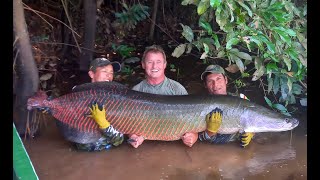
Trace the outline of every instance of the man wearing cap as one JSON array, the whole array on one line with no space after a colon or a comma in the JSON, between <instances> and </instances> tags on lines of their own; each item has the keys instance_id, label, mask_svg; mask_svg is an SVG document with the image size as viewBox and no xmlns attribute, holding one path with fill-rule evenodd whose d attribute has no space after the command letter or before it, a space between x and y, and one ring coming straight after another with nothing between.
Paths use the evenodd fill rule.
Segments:
<instances>
[{"instance_id":1,"label":"man wearing cap","mask_svg":"<svg viewBox=\"0 0 320 180\"><path fill-rule=\"evenodd\" d=\"M100 151L104 149L108 149L114 146L118 146L123 142L124 138L123 134L119 132L115 129L113 127L106 118L106 112L104 108L100 109L96 103L90 109L91 113L90 117L92 117L96 122L101 130L102 136L97 142L86 144L75 143L76 147L80 150L91 151ZM116 61L112 62L105 58L95 58L90 64L88 75L90 76L92 83L97 82L109 82L113 81L114 72L118 72L122 69L120 63Z\"/></svg>"},{"instance_id":2,"label":"man wearing cap","mask_svg":"<svg viewBox=\"0 0 320 180\"><path fill-rule=\"evenodd\" d=\"M110 81L113 81L113 76L114 72L118 72L121 70L121 66L119 62L116 61L112 62L105 58L97 58L92 61L91 61L88 74L90 76L91 80L91 82Z\"/></svg>"},{"instance_id":3,"label":"man wearing cap","mask_svg":"<svg viewBox=\"0 0 320 180\"><path fill-rule=\"evenodd\" d=\"M225 73L224 69L221 66L217 65L209 65L201 75L201 80L203 80L205 85L205 87L208 91L209 94L216 95L234 95L232 94L227 92L227 86L228 80ZM224 134L217 134L217 131L213 130L213 131L208 128L207 129L207 130L203 132L199 133L199 139L202 141L207 141L211 143L225 143L233 140L237 138L237 134L230 134L232 135ZM244 147L248 145L251 140L253 136L253 133L245 133L240 136L241 140L241 146ZM195 133L188 133L186 136L189 138L185 140L191 143L196 142L198 135ZM222 111L218 113L218 119L216 119L216 120L221 122L222 118L222 114L223 112ZM248 99L244 94L240 94L240 97L248 100ZM207 121L207 126L210 127L210 122Z\"/></svg>"}]
</instances>

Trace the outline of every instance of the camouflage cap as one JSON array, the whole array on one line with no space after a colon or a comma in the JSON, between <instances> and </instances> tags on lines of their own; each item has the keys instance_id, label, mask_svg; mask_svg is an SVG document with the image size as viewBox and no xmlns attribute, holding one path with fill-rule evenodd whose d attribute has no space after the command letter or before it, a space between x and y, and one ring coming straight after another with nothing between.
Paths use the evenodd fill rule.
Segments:
<instances>
[{"instance_id":1,"label":"camouflage cap","mask_svg":"<svg viewBox=\"0 0 320 180\"><path fill-rule=\"evenodd\" d=\"M89 70L95 71L97 67L101 67L106 66L111 64L113 67L114 72L119 72L121 70L121 66L119 62L116 61L112 62L105 58L97 58L91 61Z\"/></svg>"},{"instance_id":2,"label":"camouflage cap","mask_svg":"<svg viewBox=\"0 0 320 180\"><path fill-rule=\"evenodd\" d=\"M225 75L225 71L224 70L221 66L217 65L209 65L201 75L201 80L204 80L207 74L210 73L222 74Z\"/></svg>"}]
</instances>

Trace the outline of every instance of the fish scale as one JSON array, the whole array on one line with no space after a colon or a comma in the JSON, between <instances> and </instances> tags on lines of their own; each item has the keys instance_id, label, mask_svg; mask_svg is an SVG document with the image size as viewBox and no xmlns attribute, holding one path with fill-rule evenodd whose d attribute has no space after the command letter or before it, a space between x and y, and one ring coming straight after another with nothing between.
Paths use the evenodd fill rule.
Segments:
<instances>
[{"instance_id":1,"label":"fish scale","mask_svg":"<svg viewBox=\"0 0 320 180\"><path fill-rule=\"evenodd\" d=\"M205 116L218 106L223 112L223 118L218 133L225 134L235 133L241 131L252 132L248 130L254 129L254 132L285 131L293 129L298 125L299 121L293 118L289 118L260 105L254 103L237 97L220 95L186 95L170 96L145 93L131 90L121 84L114 82L95 82L77 86L72 92L48 101L45 94L40 92L28 100L28 109L39 108L49 108L51 113L58 121L58 126L65 137L71 141L81 143L88 143L97 141L101 136L100 130L92 118L86 116L91 113L89 108L95 101L106 108L106 118L114 128L124 134L133 134L142 135L145 139L152 140L156 140L171 141L180 139L186 132L200 132L206 130Z\"/></svg>"}]
</instances>

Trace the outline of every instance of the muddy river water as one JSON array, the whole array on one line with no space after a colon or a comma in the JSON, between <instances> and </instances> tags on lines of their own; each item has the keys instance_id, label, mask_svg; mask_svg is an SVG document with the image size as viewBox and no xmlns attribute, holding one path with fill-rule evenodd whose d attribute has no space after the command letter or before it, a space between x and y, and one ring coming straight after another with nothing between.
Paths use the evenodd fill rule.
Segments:
<instances>
[{"instance_id":1,"label":"muddy river water","mask_svg":"<svg viewBox=\"0 0 320 180\"><path fill-rule=\"evenodd\" d=\"M199 141L191 148L184 145L181 140L172 142L150 141L145 141L140 147L136 149L125 143L118 147L99 152L80 152L75 150L70 142L65 140L56 125L54 119L48 119L46 125L41 128L41 134L37 137L33 139L23 139L24 144L40 180L54 180L58 179L65 180L82 180L93 179L97 180L114 179L130 179L149 180L153 179L194 180L229 179L273 179L271 180L307 179L307 139L306 126L302 123L292 131L273 133L265 133L257 134L256 137L247 148L243 148L239 147L239 142L232 142L228 144L220 145L207 144Z\"/></svg>"}]
</instances>

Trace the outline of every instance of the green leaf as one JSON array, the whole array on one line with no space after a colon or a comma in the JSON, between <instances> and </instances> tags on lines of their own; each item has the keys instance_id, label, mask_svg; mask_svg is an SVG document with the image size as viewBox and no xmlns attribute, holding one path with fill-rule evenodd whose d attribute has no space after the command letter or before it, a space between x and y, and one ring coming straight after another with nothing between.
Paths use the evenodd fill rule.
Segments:
<instances>
[{"instance_id":1,"label":"green leaf","mask_svg":"<svg viewBox=\"0 0 320 180\"><path fill-rule=\"evenodd\" d=\"M259 69L263 64L262 59L261 58L257 56L256 58L255 56L254 64L256 69Z\"/></svg>"},{"instance_id":2,"label":"green leaf","mask_svg":"<svg viewBox=\"0 0 320 180\"><path fill-rule=\"evenodd\" d=\"M273 107L273 105L271 101L265 96L264 97L265 100L268 105L268 106Z\"/></svg>"},{"instance_id":3,"label":"green leaf","mask_svg":"<svg viewBox=\"0 0 320 180\"><path fill-rule=\"evenodd\" d=\"M176 47L174 51L171 55L174 57L178 58L184 53L186 48L186 44L180 44L180 45Z\"/></svg>"},{"instance_id":4,"label":"green leaf","mask_svg":"<svg viewBox=\"0 0 320 180\"><path fill-rule=\"evenodd\" d=\"M288 81L287 77L285 77L281 76L280 79L280 84L281 96L283 99L287 99L288 95L288 88L287 81Z\"/></svg>"},{"instance_id":5,"label":"green leaf","mask_svg":"<svg viewBox=\"0 0 320 180\"><path fill-rule=\"evenodd\" d=\"M247 11L249 16L252 17L252 12L250 8L245 4L244 4L242 0L240 1L241 0L235 2L238 2L240 6L241 6Z\"/></svg>"},{"instance_id":6,"label":"green leaf","mask_svg":"<svg viewBox=\"0 0 320 180\"><path fill-rule=\"evenodd\" d=\"M284 41L288 44L291 45L291 38L288 36L289 35L284 32L280 30L275 29L275 30L283 41Z\"/></svg>"},{"instance_id":7,"label":"green leaf","mask_svg":"<svg viewBox=\"0 0 320 180\"><path fill-rule=\"evenodd\" d=\"M274 44L269 41L266 37L262 35L258 35L257 37L258 39L266 44L269 51L273 54L275 53L275 48Z\"/></svg>"},{"instance_id":8,"label":"green leaf","mask_svg":"<svg viewBox=\"0 0 320 180\"><path fill-rule=\"evenodd\" d=\"M286 107L281 104L273 104L273 108L274 108L278 110L283 114L289 116L291 116L288 112Z\"/></svg>"},{"instance_id":9,"label":"green leaf","mask_svg":"<svg viewBox=\"0 0 320 180\"><path fill-rule=\"evenodd\" d=\"M207 55L209 52L209 46L205 43L203 43L204 49L204 50L206 53Z\"/></svg>"},{"instance_id":10,"label":"green leaf","mask_svg":"<svg viewBox=\"0 0 320 180\"><path fill-rule=\"evenodd\" d=\"M188 43L187 46L186 54L187 52L187 54L191 52L192 48L192 43Z\"/></svg>"},{"instance_id":11,"label":"green leaf","mask_svg":"<svg viewBox=\"0 0 320 180\"><path fill-rule=\"evenodd\" d=\"M201 0L199 4L198 3L197 11L198 15L202 15L209 7L209 0Z\"/></svg>"},{"instance_id":12,"label":"green leaf","mask_svg":"<svg viewBox=\"0 0 320 180\"><path fill-rule=\"evenodd\" d=\"M264 75L265 71L265 67L263 66L262 65L259 69L254 72L252 76L253 76L252 79L252 81L256 81L257 80L263 75Z\"/></svg>"},{"instance_id":13,"label":"green leaf","mask_svg":"<svg viewBox=\"0 0 320 180\"><path fill-rule=\"evenodd\" d=\"M291 48L288 48L286 51L289 56L296 61L300 61L298 59L298 55L296 51Z\"/></svg>"},{"instance_id":14,"label":"green leaf","mask_svg":"<svg viewBox=\"0 0 320 180\"><path fill-rule=\"evenodd\" d=\"M237 52L235 55L242 59L252 61L252 57L248 54L244 52Z\"/></svg>"},{"instance_id":15,"label":"green leaf","mask_svg":"<svg viewBox=\"0 0 320 180\"><path fill-rule=\"evenodd\" d=\"M291 69L291 59L290 59L285 56L283 56L283 59L287 67L288 71L292 70Z\"/></svg>"},{"instance_id":16,"label":"green leaf","mask_svg":"<svg viewBox=\"0 0 320 180\"><path fill-rule=\"evenodd\" d=\"M273 108L278 109L280 111L287 111L286 107L285 107L281 104L273 104Z\"/></svg>"},{"instance_id":17,"label":"green leaf","mask_svg":"<svg viewBox=\"0 0 320 180\"><path fill-rule=\"evenodd\" d=\"M210 6L212 7L216 7L220 5L221 4L221 0L210 0Z\"/></svg>"},{"instance_id":18,"label":"green leaf","mask_svg":"<svg viewBox=\"0 0 320 180\"><path fill-rule=\"evenodd\" d=\"M194 0L182 0L181 5L184 5L185 6L189 4L197 4L198 2Z\"/></svg>"},{"instance_id":19,"label":"green leaf","mask_svg":"<svg viewBox=\"0 0 320 180\"><path fill-rule=\"evenodd\" d=\"M278 71L278 67L276 63L268 63L266 68L267 72L267 74L274 72L277 72Z\"/></svg>"},{"instance_id":20,"label":"green leaf","mask_svg":"<svg viewBox=\"0 0 320 180\"><path fill-rule=\"evenodd\" d=\"M273 78L268 78L268 95L270 93L273 87Z\"/></svg>"},{"instance_id":21,"label":"green leaf","mask_svg":"<svg viewBox=\"0 0 320 180\"><path fill-rule=\"evenodd\" d=\"M239 39L237 38L232 38L227 42L226 47L226 49L229 50L232 48L232 45L235 45L239 43Z\"/></svg>"},{"instance_id":22,"label":"green leaf","mask_svg":"<svg viewBox=\"0 0 320 180\"><path fill-rule=\"evenodd\" d=\"M227 23L227 22L229 22L228 18L228 15L225 10L225 9L222 8L222 6L218 6L215 13L216 17L216 21L220 27L220 29L221 29L226 32L228 31L226 29L225 26Z\"/></svg>"},{"instance_id":23,"label":"green leaf","mask_svg":"<svg viewBox=\"0 0 320 180\"><path fill-rule=\"evenodd\" d=\"M302 86L296 83L295 82L292 86L292 93L298 95L300 95L302 92Z\"/></svg>"},{"instance_id":24,"label":"green leaf","mask_svg":"<svg viewBox=\"0 0 320 180\"><path fill-rule=\"evenodd\" d=\"M207 31L209 35L211 35L213 31L212 30L211 25L207 22L200 21L199 24L199 25Z\"/></svg>"},{"instance_id":25,"label":"green leaf","mask_svg":"<svg viewBox=\"0 0 320 180\"><path fill-rule=\"evenodd\" d=\"M292 82L291 78L287 78L288 94L291 94L292 86L293 83Z\"/></svg>"},{"instance_id":26,"label":"green leaf","mask_svg":"<svg viewBox=\"0 0 320 180\"><path fill-rule=\"evenodd\" d=\"M218 52L217 57L221 58L225 57L225 52L222 50Z\"/></svg>"},{"instance_id":27,"label":"green leaf","mask_svg":"<svg viewBox=\"0 0 320 180\"><path fill-rule=\"evenodd\" d=\"M214 44L216 47L216 49L219 49L221 45L220 44L218 38L218 36L217 35L213 33L212 36L214 40Z\"/></svg>"},{"instance_id":28,"label":"green leaf","mask_svg":"<svg viewBox=\"0 0 320 180\"><path fill-rule=\"evenodd\" d=\"M185 25L184 26L181 22L180 24L183 28L183 30L182 35L190 42L192 42L194 38L194 35L192 30L189 26Z\"/></svg>"},{"instance_id":29,"label":"green leaf","mask_svg":"<svg viewBox=\"0 0 320 180\"><path fill-rule=\"evenodd\" d=\"M229 53L229 55L232 61L235 62L239 69L242 74L244 71L244 65L240 58L231 53Z\"/></svg>"},{"instance_id":30,"label":"green leaf","mask_svg":"<svg viewBox=\"0 0 320 180\"><path fill-rule=\"evenodd\" d=\"M206 52L203 52L200 58L200 59L204 59L208 57L206 56L208 56Z\"/></svg>"},{"instance_id":31,"label":"green leaf","mask_svg":"<svg viewBox=\"0 0 320 180\"><path fill-rule=\"evenodd\" d=\"M259 48L262 48L262 42L257 38L255 37L257 36L252 36L250 37L250 41L251 41L257 44Z\"/></svg>"},{"instance_id":32,"label":"green leaf","mask_svg":"<svg viewBox=\"0 0 320 180\"><path fill-rule=\"evenodd\" d=\"M280 80L279 76L275 76L274 81L273 87L273 91L275 95L278 93L280 85Z\"/></svg>"}]
</instances>

